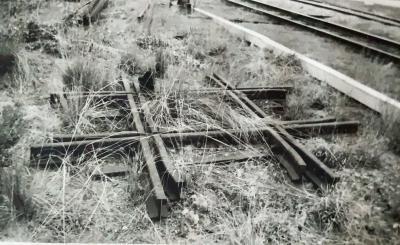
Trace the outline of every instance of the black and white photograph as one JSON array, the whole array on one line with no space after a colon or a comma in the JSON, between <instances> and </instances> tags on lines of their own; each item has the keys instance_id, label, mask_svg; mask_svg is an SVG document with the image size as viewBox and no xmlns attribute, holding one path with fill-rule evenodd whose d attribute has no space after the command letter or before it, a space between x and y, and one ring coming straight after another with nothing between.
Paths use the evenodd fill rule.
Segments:
<instances>
[{"instance_id":1,"label":"black and white photograph","mask_svg":"<svg viewBox=\"0 0 400 245\"><path fill-rule=\"evenodd\" d=\"M385 245L400 245L400 0L0 0L0 244L224 244Z\"/></svg>"}]
</instances>

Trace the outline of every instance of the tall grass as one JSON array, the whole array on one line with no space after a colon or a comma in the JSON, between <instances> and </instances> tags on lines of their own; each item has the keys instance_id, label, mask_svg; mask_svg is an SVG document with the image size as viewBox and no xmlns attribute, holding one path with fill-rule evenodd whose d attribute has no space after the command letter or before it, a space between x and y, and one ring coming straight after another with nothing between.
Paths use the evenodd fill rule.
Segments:
<instances>
[{"instance_id":1,"label":"tall grass","mask_svg":"<svg viewBox=\"0 0 400 245\"><path fill-rule=\"evenodd\" d=\"M11 220L31 215L32 209L29 195L26 191L25 183L23 182L24 170L21 166L11 160L10 149L16 145L24 133L25 129L25 123L23 119L23 115L20 107L5 106L1 112L0 127L0 157L1 155L0 164L0 226L4 226Z\"/></svg>"}]
</instances>

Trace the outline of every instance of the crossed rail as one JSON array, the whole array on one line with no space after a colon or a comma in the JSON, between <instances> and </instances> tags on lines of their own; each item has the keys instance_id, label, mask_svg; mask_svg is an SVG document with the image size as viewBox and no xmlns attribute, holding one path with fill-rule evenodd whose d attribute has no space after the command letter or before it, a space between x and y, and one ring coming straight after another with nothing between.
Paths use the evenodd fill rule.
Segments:
<instances>
[{"instance_id":1,"label":"crossed rail","mask_svg":"<svg viewBox=\"0 0 400 245\"><path fill-rule=\"evenodd\" d=\"M148 99L136 83L131 84L126 80L121 81L125 91L110 91L97 94L98 98L112 100L116 98L127 102L135 131L80 135L54 135L52 143L31 146L31 154L32 164L39 167L48 167L49 163L46 159L52 158L59 159L52 164L62 164L63 157L70 155L80 156L102 148L97 157L108 156L117 152L124 151L139 153L144 160L152 186L151 194L146 203L147 210L150 217L154 219L160 219L168 216L168 202L181 199L182 189L185 185L185 177L179 173L168 152L167 147L178 147L184 145L226 144L234 145L244 141L253 144L262 144L281 164L286 170L292 182L299 182L306 178L310 180L317 188L324 188L338 181L338 177L323 163L311 153L304 148L294 137L306 138L318 135L340 133L356 133L360 122L354 121L337 122L334 118L288 121L270 121L266 113L251 100L256 99L285 100L289 87L237 88L218 75L207 76L207 81L217 88L185 92L206 95L222 93L253 118L265 120L265 124L259 128L241 130L235 129L213 130L190 130L175 132L162 132L151 118L143 116L150 115L149 108L142 106ZM213 157L208 156L197 159L194 163L205 164L220 164L272 157L270 153L236 152L228 155ZM62 102L67 96L77 96L86 97L88 93L77 93L51 94L50 103ZM129 166L105 170L102 174L109 177L123 175L129 173Z\"/></svg>"}]
</instances>

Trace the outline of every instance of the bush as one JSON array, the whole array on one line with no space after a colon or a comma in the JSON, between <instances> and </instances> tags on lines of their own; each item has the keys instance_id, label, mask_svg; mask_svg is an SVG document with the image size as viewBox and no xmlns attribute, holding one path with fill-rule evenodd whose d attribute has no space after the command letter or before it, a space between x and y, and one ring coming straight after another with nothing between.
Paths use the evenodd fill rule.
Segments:
<instances>
[{"instance_id":1,"label":"bush","mask_svg":"<svg viewBox=\"0 0 400 245\"><path fill-rule=\"evenodd\" d=\"M103 75L104 71L101 70L94 65L93 62L87 61L76 61L73 65L68 67L64 73L62 77L64 84L68 90L73 90L96 91L100 90L106 83Z\"/></svg>"},{"instance_id":2,"label":"bush","mask_svg":"<svg viewBox=\"0 0 400 245\"><path fill-rule=\"evenodd\" d=\"M138 58L135 54L132 53L126 54L125 55L121 57L121 62L120 60L119 68L124 71L128 74L132 76L136 74L142 73L141 72L138 59Z\"/></svg>"}]
</instances>

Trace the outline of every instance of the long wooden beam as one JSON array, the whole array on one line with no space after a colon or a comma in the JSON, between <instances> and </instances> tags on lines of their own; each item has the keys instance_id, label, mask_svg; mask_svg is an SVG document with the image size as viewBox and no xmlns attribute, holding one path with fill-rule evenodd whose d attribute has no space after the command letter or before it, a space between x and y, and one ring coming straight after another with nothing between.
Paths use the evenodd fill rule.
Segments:
<instances>
[{"instance_id":1,"label":"long wooden beam","mask_svg":"<svg viewBox=\"0 0 400 245\"><path fill-rule=\"evenodd\" d=\"M375 111L382 114L387 113L400 112L400 102L389 97L341 73L336 70L321 63L305 56L286 47L261 34L232 22L213 14L198 8L194 8L195 11L212 19L212 20L226 28L231 33L237 35L244 39L261 48L266 48L278 54L295 55L300 61L305 71L306 71L312 76L324 82L325 82L339 91L356 100Z\"/></svg>"}]
</instances>

